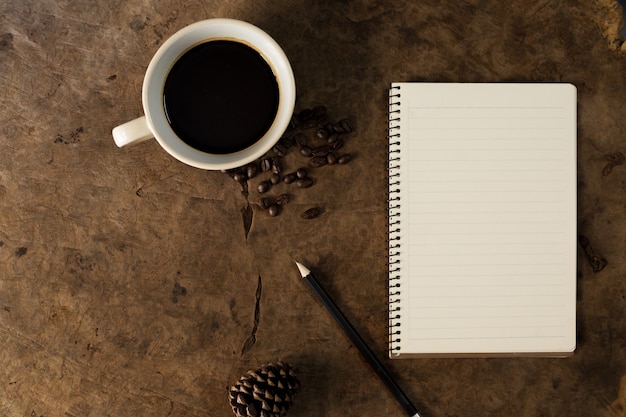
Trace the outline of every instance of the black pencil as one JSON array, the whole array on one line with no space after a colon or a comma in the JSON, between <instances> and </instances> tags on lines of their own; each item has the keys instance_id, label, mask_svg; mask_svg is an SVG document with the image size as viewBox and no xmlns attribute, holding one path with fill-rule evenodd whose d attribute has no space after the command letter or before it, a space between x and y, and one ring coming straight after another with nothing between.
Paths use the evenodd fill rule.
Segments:
<instances>
[{"instance_id":1,"label":"black pencil","mask_svg":"<svg viewBox=\"0 0 626 417\"><path fill-rule=\"evenodd\" d=\"M319 298L328 310L332 316L342 328L351 341L358 349L365 358L369 364L402 406L410 417L420 417L415 407L408 398L380 361L374 354L368 346L318 282L312 274L310 270L296 260L296 264L302 276Z\"/></svg>"}]
</instances>

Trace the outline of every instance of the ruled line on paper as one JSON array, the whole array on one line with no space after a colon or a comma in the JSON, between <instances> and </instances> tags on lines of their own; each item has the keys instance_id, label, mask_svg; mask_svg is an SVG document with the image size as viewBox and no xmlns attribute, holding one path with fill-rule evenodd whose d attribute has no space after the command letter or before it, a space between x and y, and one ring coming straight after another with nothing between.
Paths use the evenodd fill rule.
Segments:
<instances>
[{"instance_id":1,"label":"ruled line on paper","mask_svg":"<svg viewBox=\"0 0 626 417\"><path fill-rule=\"evenodd\" d=\"M423 337L411 337L410 340L465 340L488 339L499 339L503 340L516 339L526 339L530 340L543 339L562 339L566 337L566 335L543 335L545 336L532 334L528 336L488 336L456 337L433 337L429 338Z\"/></svg>"},{"instance_id":2,"label":"ruled line on paper","mask_svg":"<svg viewBox=\"0 0 626 417\"><path fill-rule=\"evenodd\" d=\"M560 106L446 106L419 106L413 105L408 107L410 109L443 109L447 110L454 109L512 109L516 110L523 109L557 109L561 110L566 107Z\"/></svg>"},{"instance_id":3,"label":"ruled line on paper","mask_svg":"<svg viewBox=\"0 0 626 417\"><path fill-rule=\"evenodd\" d=\"M460 327L450 326L447 327L443 326L436 326L438 327L430 326L417 326L412 329L417 330L428 330L432 329L443 330L449 330L472 329L509 329L513 328L518 329L542 329L551 328L556 329L561 326L555 325L546 325L524 326L514 326L516 325L508 326L470 326L472 325Z\"/></svg>"},{"instance_id":4,"label":"ruled line on paper","mask_svg":"<svg viewBox=\"0 0 626 417\"><path fill-rule=\"evenodd\" d=\"M490 121L495 119L500 120L526 120L530 119L545 120L565 120L565 117L535 117L537 116L529 117L524 117L502 116L489 116L487 117L454 117L453 120L490 120ZM420 117L412 116L411 120L427 119L430 120L434 119L437 120L439 119L448 120L452 119L449 117Z\"/></svg>"}]
</instances>

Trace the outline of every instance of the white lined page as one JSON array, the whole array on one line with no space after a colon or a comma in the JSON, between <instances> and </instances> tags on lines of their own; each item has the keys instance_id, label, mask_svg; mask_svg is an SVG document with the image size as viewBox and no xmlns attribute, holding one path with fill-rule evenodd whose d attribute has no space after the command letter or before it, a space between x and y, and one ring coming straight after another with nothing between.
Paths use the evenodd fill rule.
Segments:
<instances>
[{"instance_id":1,"label":"white lined page","mask_svg":"<svg viewBox=\"0 0 626 417\"><path fill-rule=\"evenodd\" d=\"M398 125L400 157L399 167L400 193L400 275L401 337L395 353L436 355L491 354L535 354L559 355L573 352L575 345L576 268L576 89L570 84L506 84L400 83L400 121Z\"/></svg>"}]
</instances>

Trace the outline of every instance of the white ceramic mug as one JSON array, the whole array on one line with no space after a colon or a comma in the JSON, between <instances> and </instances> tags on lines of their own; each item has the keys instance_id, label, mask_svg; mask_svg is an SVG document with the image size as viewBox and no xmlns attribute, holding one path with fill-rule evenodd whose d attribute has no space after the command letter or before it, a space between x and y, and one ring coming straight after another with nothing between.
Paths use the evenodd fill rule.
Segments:
<instances>
[{"instance_id":1,"label":"white ceramic mug","mask_svg":"<svg viewBox=\"0 0 626 417\"><path fill-rule=\"evenodd\" d=\"M201 169L214 170L230 169L242 166L260 157L272 148L287 129L294 110L296 93L295 80L291 66L283 50L274 39L257 27L242 21L230 19L208 19L190 25L182 29L169 38L158 50L150 62L144 78L142 92L143 116L114 128L112 133L115 143L120 147L153 138L171 155L182 162ZM273 122L265 134L250 146L237 152L225 154L210 154L193 148L180 139L169 124L164 106L164 86L169 72L178 59L191 48L205 42L219 39L232 39L251 46L261 54L272 69L277 80L279 99L277 112Z\"/></svg>"}]
</instances>

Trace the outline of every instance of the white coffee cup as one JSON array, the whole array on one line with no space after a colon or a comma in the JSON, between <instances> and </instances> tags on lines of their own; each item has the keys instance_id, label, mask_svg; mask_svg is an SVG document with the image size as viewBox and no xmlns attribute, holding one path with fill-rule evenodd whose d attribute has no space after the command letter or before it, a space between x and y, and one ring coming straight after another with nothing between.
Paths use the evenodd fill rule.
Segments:
<instances>
[{"instance_id":1,"label":"white coffee cup","mask_svg":"<svg viewBox=\"0 0 626 417\"><path fill-rule=\"evenodd\" d=\"M144 78L142 92L143 116L114 128L112 133L116 145L121 147L153 138L172 156L185 164L207 170L223 170L242 166L259 158L273 147L281 137L289 125L294 110L296 93L295 80L291 66L283 50L273 38L257 27L242 21L231 19L209 19L189 25L172 35L158 50L150 62ZM164 87L169 71L181 56L193 47L208 41L224 39L235 40L252 47L262 56L272 69L278 84L278 108L274 119L266 133L250 146L242 150L227 154L207 153L192 147L179 138L168 122L163 99Z\"/></svg>"}]
</instances>

